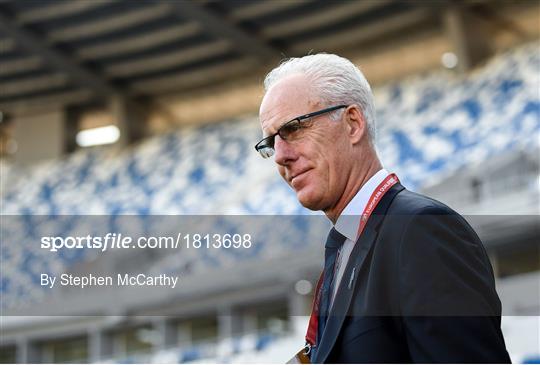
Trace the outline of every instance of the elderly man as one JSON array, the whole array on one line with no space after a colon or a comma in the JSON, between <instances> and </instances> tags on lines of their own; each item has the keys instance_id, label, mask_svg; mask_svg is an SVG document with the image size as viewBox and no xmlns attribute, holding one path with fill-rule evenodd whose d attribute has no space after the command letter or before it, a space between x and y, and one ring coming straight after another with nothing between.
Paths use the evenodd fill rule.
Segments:
<instances>
[{"instance_id":1,"label":"elderly man","mask_svg":"<svg viewBox=\"0 0 540 365\"><path fill-rule=\"evenodd\" d=\"M308 209L323 211L333 224L325 246L325 264L317 289L307 336L307 353L313 363L427 362L432 363L482 362L495 363L510 362L500 328L501 305L495 289L493 273L487 255L477 235L462 217L442 203L409 191L399 184L398 178L383 168L375 150L375 115L370 86L359 69L348 60L332 54L317 54L288 60L270 72L265 79L265 95L260 108L260 120L264 137L255 148L265 159L273 155L280 175L295 192L300 203Z\"/></svg>"}]
</instances>

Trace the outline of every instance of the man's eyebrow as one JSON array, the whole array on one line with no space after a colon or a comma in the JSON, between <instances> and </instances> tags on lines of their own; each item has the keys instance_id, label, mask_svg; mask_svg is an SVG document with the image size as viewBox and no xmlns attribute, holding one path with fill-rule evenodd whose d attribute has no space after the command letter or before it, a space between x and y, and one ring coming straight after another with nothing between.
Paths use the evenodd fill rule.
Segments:
<instances>
[{"instance_id":1,"label":"man's eyebrow","mask_svg":"<svg viewBox=\"0 0 540 365\"><path fill-rule=\"evenodd\" d=\"M266 133L265 128L263 125L262 121L261 120L261 124L263 132L263 138L276 134L277 130L283 126L284 125L290 122L299 118L301 116L295 116L291 118L284 121L281 121L277 128L274 129L273 126L268 126L267 130L273 130L273 132L271 133ZM264 120L268 120L272 118L272 115L271 115L267 117L269 118L263 118ZM263 116L266 117L266 115Z\"/></svg>"},{"instance_id":2,"label":"man's eyebrow","mask_svg":"<svg viewBox=\"0 0 540 365\"><path fill-rule=\"evenodd\" d=\"M279 128L284 124L288 122L280 123L279 126L274 130L274 128L272 127L274 126L269 123L267 124L270 124L265 126L263 122L261 122L262 130L263 130L263 134L265 137L276 133ZM267 121L273 118L270 115L269 118L264 119ZM273 129L274 131L271 133L267 133L268 131L272 131Z\"/></svg>"},{"instance_id":3,"label":"man's eyebrow","mask_svg":"<svg viewBox=\"0 0 540 365\"><path fill-rule=\"evenodd\" d=\"M272 131L271 133L266 133L266 132L263 127L263 133L264 137L266 137L270 136L275 135L280 128L285 124L289 122L290 121L285 121L287 122L283 122L276 128L275 129L270 126L269 130L273 130Z\"/></svg>"}]
</instances>

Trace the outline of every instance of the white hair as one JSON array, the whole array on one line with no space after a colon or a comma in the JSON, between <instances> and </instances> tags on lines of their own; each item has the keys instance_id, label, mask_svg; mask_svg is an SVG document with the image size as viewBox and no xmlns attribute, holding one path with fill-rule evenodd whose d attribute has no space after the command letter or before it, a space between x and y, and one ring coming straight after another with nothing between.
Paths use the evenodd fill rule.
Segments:
<instances>
[{"instance_id":1,"label":"white hair","mask_svg":"<svg viewBox=\"0 0 540 365\"><path fill-rule=\"evenodd\" d=\"M375 145L376 135L376 129L373 96L370 85L361 71L349 60L334 54L319 53L302 57L287 59L267 74L264 81L264 88L267 92L274 84L285 77L295 74L305 74L311 83L305 86L313 89L316 95L320 97L322 102L326 103L330 106L341 104L349 105L354 104L359 105L367 124L368 132L371 142Z\"/></svg>"}]
</instances>

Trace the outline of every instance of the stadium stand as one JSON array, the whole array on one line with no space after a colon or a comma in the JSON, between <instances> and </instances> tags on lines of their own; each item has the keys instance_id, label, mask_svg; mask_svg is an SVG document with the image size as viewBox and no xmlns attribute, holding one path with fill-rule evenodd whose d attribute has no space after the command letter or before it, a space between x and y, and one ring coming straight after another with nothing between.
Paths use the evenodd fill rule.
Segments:
<instances>
[{"instance_id":1,"label":"stadium stand","mask_svg":"<svg viewBox=\"0 0 540 365\"><path fill-rule=\"evenodd\" d=\"M299 207L294 195L279 178L271 161L261 161L252 148L260 133L256 117L217 124L183 129L166 135L153 137L127 150L99 148L79 151L60 161L51 161L27 168L13 166L2 160L1 165L3 180L1 202L3 215L25 216L25 230L2 226L2 236L16 242L15 232L24 232L29 237L38 237L40 227L50 228L46 215L66 215L62 225L54 228L56 232L68 235L81 215L163 215L230 214L259 215L312 214ZM443 71L431 72L379 87L375 91L379 131L378 144L380 154L388 169L396 172L406 187L419 189L444 177L463 167L515 151L536 151L539 145L540 119L540 97L538 92L540 61L537 42L497 56L464 79ZM139 361L188 363L205 361L236 362L269 359L296 351L305 328L305 318L297 318L288 331L258 332L220 340L218 346L213 342L156 350L146 357L114 357L100 359L121 362ZM59 273L89 256L85 251L53 256L23 247L2 243L2 276L0 287L3 309L42 299L43 291L33 278L37 272ZM195 255L188 257L166 257L154 263L151 272L173 270L175 266L201 262L201 257ZM519 353L521 360L538 355ZM310 246L301 247L314 250L316 245L313 241Z\"/></svg>"}]
</instances>

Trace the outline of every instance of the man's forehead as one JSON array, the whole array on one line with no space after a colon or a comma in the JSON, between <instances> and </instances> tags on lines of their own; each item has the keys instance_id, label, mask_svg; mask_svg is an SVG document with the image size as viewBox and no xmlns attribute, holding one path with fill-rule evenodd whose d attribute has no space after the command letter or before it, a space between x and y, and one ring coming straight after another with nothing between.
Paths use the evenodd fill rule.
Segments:
<instances>
[{"instance_id":1,"label":"man's forehead","mask_svg":"<svg viewBox=\"0 0 540 365\"><path fill-rule=\"evenodd\" d=\"M265 94L261 108L263 108L265 104L286 103L291 100L291 96L300 99L309 99L310 92L306 76L301 74L295 74L286 77L276 82Z\"/></svg>"},{"instance_id":2,"label":"man's forehead","mask_svg":"<svg viewBox=\"0 0 540 365\"><path fill-rule=\"evenodd\" d=\"M301 114L309 112L309 108L318 103L311 93L306 75L296 74L287 77L279 81L271 87L265 95L261 104L260 111L260 120L263 128L267 127L271 124L284 122L288 118L293 118Z\"/></svg>"}]
</instances>

